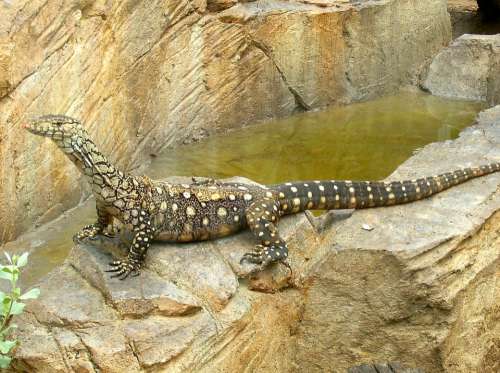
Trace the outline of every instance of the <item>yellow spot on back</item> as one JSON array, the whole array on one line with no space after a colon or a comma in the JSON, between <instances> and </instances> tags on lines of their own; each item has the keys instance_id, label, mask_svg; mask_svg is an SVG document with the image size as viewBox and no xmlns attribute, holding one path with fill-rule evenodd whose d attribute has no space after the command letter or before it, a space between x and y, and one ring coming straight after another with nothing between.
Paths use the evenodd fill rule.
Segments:
<instances>
[{"instance_id":1,"label":"yellow spot on back","mask_svg":"<svg viewBox=\"0 0 500 373\"><path fill-rule=\"evenodd\" d=\"M219 207L217 211L217 215L220 217L224 217L227 216L227 212L226 208L222 207Z\"/></svg>"},{"instance_id":2,"label":"yellow spot on back","mask_svg":"<svg viewBox=\"0 0 500 373\"><path fill-rule=\"evenodd\" d=\"M189 207L186 207L186 214L189 216L195 216L196 214L195 208L191 206L187 206Z\"/></svg>"}]
</instances>

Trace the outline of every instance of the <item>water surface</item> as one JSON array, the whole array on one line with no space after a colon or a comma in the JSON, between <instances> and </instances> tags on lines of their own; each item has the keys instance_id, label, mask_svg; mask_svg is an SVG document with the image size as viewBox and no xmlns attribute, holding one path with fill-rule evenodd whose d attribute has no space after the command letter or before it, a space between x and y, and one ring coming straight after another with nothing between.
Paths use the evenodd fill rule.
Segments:
<instances>
[{"instance_id":1,"label":"water surface","mask_svg":"<svg viewBox=\"0 0 500 373\"><path fill-rule=\"evenodd\" d=\"M391 173L417 149L431 142L455 138L463 128L473 123L475 116L484 106L479 103L447 100L420 93L401 93L397 95L368 102L333 108L320 112L303 114L284 119L258 124L223 135L214 136L197 143L169 149L155 159L147 174L153 178L161 178L173 175L221 177L244 176L262 183L276 183L291 180L320 179L383 179ZM84 225L95 222L95 207L93 200L66 213L59 219L4 245L3 249L13 252L31 251L30 267L24 278L24 284L32 284L55 267L63 262L72 246L72 235Z\"/></svg>"},{"instance_id":2,"label":"water surface","mask_svg":"<svg viewBox=\"0 0 500 373\"><path fill-rule=\"evenodd\" d=\"M483 106L479 103L447 100L421 93L404 92L397 95L368 102L333 108L315 113L308 113L256 125L235 131L229 134L213 136L200 142L167 150L154 161L149 173L154 179L172 175L194 175L221 178L236 176L244 176L262 183L275 183L291 180L320 179L383 179L391 173L417 149L429 143L455 138L463 128L473 123L475 116Z\"/></svg>"}]
</instances>

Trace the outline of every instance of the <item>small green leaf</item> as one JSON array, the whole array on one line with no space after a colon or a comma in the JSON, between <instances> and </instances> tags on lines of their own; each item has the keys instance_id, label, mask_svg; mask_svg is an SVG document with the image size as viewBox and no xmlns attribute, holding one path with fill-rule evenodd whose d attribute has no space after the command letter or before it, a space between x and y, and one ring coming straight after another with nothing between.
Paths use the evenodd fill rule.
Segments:
<instances>
[{"instance_id":1,"label":"small green leaf","mask_svg":"<svg viewBox=\"0 0 500 373\"><path fill-rule=\"evenodd\" d=\"M6 295L4 292L0 291L0 303L3 303L3 301Z\"/></svg>"},{"instance_id":2,"label":"small green leaf","mask_svg":"<svg viewBox=\"0 0 500 373\"><path fill-rule=\"evenodd\" d=\"M2 315L5 316L9 316L7 315L10 308L10 306L12 299L9 295L6 295L2 303Z\"/></svg>"},{"instance_id":3,"label":"small green leaf","mask_svg":"<svg viewBox=\"0 0 500 373\"><path fill-rule=\"evenodd\" d=\"M17 345L16 341L12 341L6 340L8 341L1 341L0 344L0 352L3 354L8 354L11 349Z\"/></svg>"},{"instance_id":4,"label":"small green leaf","mask_svg":"<svg viewBox=\"0 0 500 373\"><path fill-rule=\"evenodd\" d=\"M5 369L9 367L12 359L10 357L6 356L0 355L0 368Z\"/></svg>"},{"instance_id":5,"label":"small green leaf","mask_svg":"<svg viewBox=\"0 0 500 373\"><path fill-rule=\"evenodd\" d=\"M39 297L40 293L40 289L36 288L34 288L25 293L20 296L19 299L25 300L28 299L35 299Z\"/></svg>"},{"instance_id":6,"label":"small green leaf","mask_svg":"<svg viewBox=\"0 0 500 373\"><path fill-rule=\"evenodd\" d=\"M5 266L0 270L0 278L5 279L11 282L13 277L11 272L10 269Z\"/></svg>"},{"instance_id":7,"label":"small green leaf","mask_svg":"<svg viewBox=\"0 0 500 373\"><path fill-rule=\"evenodd\" d=\"M23 303L14 301L10 312L11 315L18 315L22 313L25 306L25 304Z\"/></svg>"},{"instance_id":8,"label":"small green leaf","mask_svg":"<svg viewBox=\"0 0 500 373\"><path fill-rule=\"evenodd\" d=\"M18 267L22 267L26 265L28 261L28 252L24 252L17 260L17 265Z\"/></svg>"}]
</instances>

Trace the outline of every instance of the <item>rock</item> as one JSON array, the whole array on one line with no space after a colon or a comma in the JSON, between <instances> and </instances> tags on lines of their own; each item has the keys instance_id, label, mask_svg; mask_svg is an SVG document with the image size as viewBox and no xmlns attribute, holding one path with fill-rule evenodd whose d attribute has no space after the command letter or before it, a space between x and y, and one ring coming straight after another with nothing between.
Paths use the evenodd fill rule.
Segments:
<instances>
[{"instance_id":1,"label":"rock","mask_svg":"<svg viewBox=\"0 0 500 373\"><path fill-rule=\"evenodd\" d=\"M145 164L149 156L172 144L194 141L210 134L307 109L362 100L393 92L401 86L415 83L422 68L450 39L450 23L445 0L420 0L418 4L404 0L375 0L366 2L316 1L157 0L144 2L112 2L101 0L59 2L54 0L40 2L20 1L0 1L0 139L0 242L4 242L76 205L91 192L73 166L53 145L21 130L19 125L29 117L49 112L64 113L81 119L104 153L125 171Z\"/></svg>"},{"instance_id":2,"label":"rock","mask_svg":"<svg viewBox=\"0 0 500 373\"><path fill-rule=\"evenodd\" d=\"M395 362L384 364L365 364L350 368L347 371L347 373L424 373L424 371L420 369L416 368L403 368L400 364Z\"/></svg>"},{"instance_id":3,"label":"rock","mask_svg":"<svg viewBox=\"0 0 500 373\"><path fill-rule=\"evenodd\" d=\"M431 63L428 74L423 84L424 88L435 95L452 98L471 100L485 101L492 105L500 104L500 34L496 35L464 35L453 42L450 46L439 53Z\"/></svg>"},{"instance_id":4,"label":"rock","mask_svg":"<svg viewBox=\"0 0 500 373\"><path fill-rule=\"evenodd\" d=\"M105 271L112 258L94 247L90 246L83 249L79 247L71 251L68 260L71 266L79 272L82 277L100 291L122 316L141 317L151 314L157 314L165 316L180 316L196 312L201 308L199 302L188 293L180 289L173 283L163 279L153 272L145 272L143 276L132 278L126 282L111 278Z\"/></svg>"},{"instance_id":5,"label":"rock","mask_svg":"<svg viewBox=\"0 0 500 373\"><path fill-rule=\"evenodd\" d=\"M247 232L220 240L187 245L158 243L152 247L141 276L123 281L111 280L102 272L111 255L89 245L76 246L65 264L42 281L40 298L29 303L25 313L15 319L21 344L15 351L15 371L46 372L223 372L254 371L271 372L299 372L347 371L393 370L404 372L420 372L415 366L427 372L498 372L498 350L500 295L498 280L500 265L500 177L498 173L462 184L427 200L400 206L321 216L300 214L281 220L280 230L289 243L291 272L284 266L273 266L257 276L246 277L254 267L239 264L239 258L256 243ZM407 161L390 178L412 178L500 159L500 105L480 114L477 125L463 131L457 140L429 145ZM388 364L372 363L400 361L402 365ZM363 223L374 227L371 231L362 229Z\"/></svg>"},{"instance_id":6,"label":"rock","mask_svg":"<svg viewBox=\"0 0 500 373\"><path fill-rule=\"evenodd\" d=\"M500 265L500 173L487 178L474 180L424 201L390 208L356 211L350 218L334 224L323 239L323 245L331 247L308 273L305 287L304 311L296 337L298 349L296 358L304 371L322 371L321 367L334 366L342 372L356 363L379 361L401 361L403 365L422 368L426 372L494 372L498 370L498 343L500 291L497 281ZM389 179L406 179L500 159L500 105L479 115L479 125L464 130L457 140L428 145L399 168ZM371 232L358 229L365 221L374 227Z\"/></svg>"},{"instance_id":7,"label":"rock","mask_svg":"<svg viewBox=\"0 0 500 373\"><path fill-rule=\"evenodd\" d=\"M220 11L231 7L237 4L239 0L207 0L207 9L211 11Z\"/></svg>"},{"instance_id":8,"label":"rock","mask_svg":"<svg viewBox=\"0 0 500 373\"><path fill-rule=\"evenodd\" d=\"M452 26L452 38L455 39L464 34L482 34L481 30L484 28L484 23L482 18L478 12L478 8L476 0L448 0L448 12L449 10Z\"/></svg>"}]
</instances>

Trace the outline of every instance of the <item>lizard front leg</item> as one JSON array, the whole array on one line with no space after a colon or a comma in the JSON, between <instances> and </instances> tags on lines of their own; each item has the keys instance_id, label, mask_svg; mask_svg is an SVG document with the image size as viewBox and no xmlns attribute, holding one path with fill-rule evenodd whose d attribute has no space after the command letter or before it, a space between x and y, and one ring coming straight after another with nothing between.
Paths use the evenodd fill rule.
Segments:
<instances>
[{"instance_id":1,"label":"lizard front leg","mask_svg":"<svg viewBox=\"0 0 500 373\"><path fill-rule=\"evenodd\" d=\"M276 225L279 218L279 204L271 198L265 198L256 201L246 210L246 219L251 230L254 235L261 243L256 246L254 251L249 253L244 254L240 262L247 260L252 263L259 264L261 270L273 262L285 262L288 256L288 248L286 243L279 235Z\"/></svg>"},{"instance_id":2,"label":"lizard front leg","mask_svg":"<svg viewBox=\"0 0 500 373\"><path fill-rule=\"evenodd\" d=\"M131 274L135 276L139 275L141 266L144 262L147 251L150 246L153 239L155 230L151 223L151 220L148 214L144 211L133 210L137 212L137 218L132 219L132 223L134 235L133 240L129 249L127 257L124 261L117 260L110 263L110 268L105 272L116 272L110 277L119 277L122 281Z\"/></svg>"},{"instance_id":3,"label":"lizard front leg","mask_svg":"<svg viewBox=\"0 0 500 373\"><path fill-rule=\"evenodd\" d=\"M98 235L102 235L108 226L112 221L112 216L106 211L104 207L97 203L96 207L97 213L97 219L96 223L85 226L77 233L73 237L73 241L76 243L82 242L86 239L95 239Z\"/></svg>"}]
</instances>

